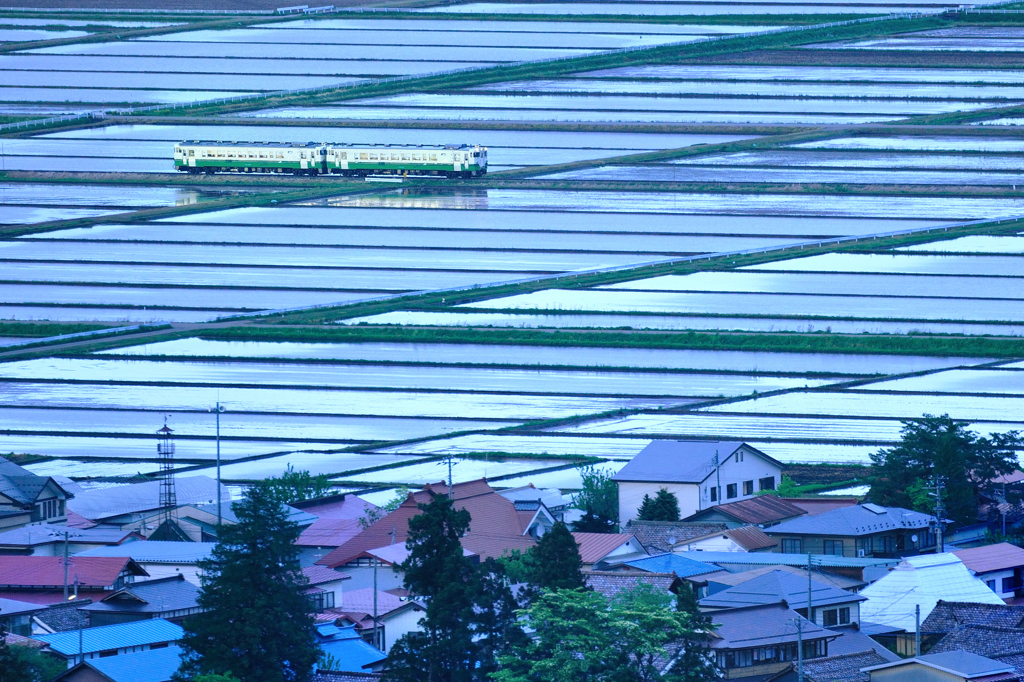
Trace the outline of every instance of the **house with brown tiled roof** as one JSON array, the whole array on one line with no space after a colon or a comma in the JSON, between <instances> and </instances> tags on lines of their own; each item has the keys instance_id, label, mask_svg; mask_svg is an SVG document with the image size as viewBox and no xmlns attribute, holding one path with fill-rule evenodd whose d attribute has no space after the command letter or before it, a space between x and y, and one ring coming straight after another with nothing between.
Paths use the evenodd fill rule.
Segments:
<instances>
[{"instance_id":1,"label":"house with brown tiled roof","mask_svg":"<svg viewBox=\"0 0 1024 682\"><path fill-rule=\"evenodd\" d=\"M1024 628L1024 606L1000 604L992 604L939 600L921 624L921 633L934 634L945 634L962 625L987 625L1011 628Z\"/></svg>"},{"instance_id":2,"label":"house with brown tiled roof","mask_svg":"<svg viewBox=\"0 0 1024 682\"><path fill-rule=\"evenodd\" d=\"M746 499L713 506L695 513L684 520L691 522L724 522L730 529L750 525L768 527L799 516L805 515L807 512L797 506L774 495L766 494Z\"/></svg>"},{"instance_id":3,"label":"house with brown tiled roof","mask_svg":"<svg viewBox=\"0 0 1024 682\"><path fill-rule=\"evenodd\" d=\"M803 674L805 682L869 682L869 674L861 671L864 668L883 664L892 661L873 648L862 651L806 660L803 665ZM784 673L772 679L771 682L797 682L798 676L795 668L791 668Z\"/></svg>"},{"instance_id":4,"label":"house with brown tiled roof","mask_svg":"<svg viewBox=\"0 0 1024 682\"><path fill-rule=\"evenodd\" d=\"M592 571L585 574L587 586L611 600L623 592L635 589L641 585L648 585L663 593L673 593L683 584L680 578L673 573L658 573L636 570L638 571Z\"/></svg>"},{"instance_id":5,"label":"house with brown tiled roof","mask_svg":"<svg viewBox=\"0 0 1024 682\"><path fill-rule=\"evenodd\" d=\"M702 537L729 529L725 523L717 522L712 523L692 522L645 521L634 519L627 524L623 531L633 534L650 554L672 552L673 548L693 538Z\"/></svg>"},{"instance_id":6,"label":"house with brown tiled roof","mask_svg":"<svg viewBox=\"0 0 1024 682\"><path fill-rule=\"evenodd\" d=\"M315 563L333 568L344 567L368 550L406 542L409 520L420 513L419 505L429 503L435 496L452 494L455 508L469 511L471 518L470 527L462 542L464 548L484 558L499 557L511 550L525 551L537 544L525 515L520 513L513 502L503 497L490 487L485 478L453 485L451 492L445 482L429 484L419 491L411 492L403 503L394 511L375 522L321 558Z\"/></svg>"}]
</instances>

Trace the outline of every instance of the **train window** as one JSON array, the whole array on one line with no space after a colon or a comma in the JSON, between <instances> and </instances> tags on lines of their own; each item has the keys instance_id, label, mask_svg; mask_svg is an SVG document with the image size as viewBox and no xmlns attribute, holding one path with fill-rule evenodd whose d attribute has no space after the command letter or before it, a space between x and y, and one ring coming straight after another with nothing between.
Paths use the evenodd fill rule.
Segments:
<instances>
[{"instance_id":1,"label":"train window","mask_svg":"<svg viewBox=\"0 0 1024 682\"><path fill-rule=\"evenodd\" d=\"M396 161L400 161L400 155L397 153L392 153L391 156L391 160Z\"/></svg>"},{"instance_id":2,"label":"train window","mask_svg":"<svg viewBox=\"0 0 1024 682\"><path fill-rule=\"evenodd\" d=\"M370 153L370 160L377 160L377 158L378 158L376 153Z\"/></svg>"},{"instance_id":3,"label":"train window","mask_svg":"<svg viewBox=\"0 0 1024 682\"><path fill-rule=\"evenodd\" d=\"M218 152L217 155L218 158L224 158L224 152Z\"/></svg>"},{"instance_id":4,"label":"train window","mask_svg":"<svg viewBox=\"0 0 1024 682\"><path fill-rule=\"evenodd\" d=\"M195 150L191 149L190 148L188 156L193 157L195 156Z\"/></svg>"},{"instance_id":5,"label":"train window","mask_svg":"<svg viewBox=\"0 0 1024 682\"><path fill-rule=\"evenodd\" d=\"M305 152L301 152L300 154L300 158L303 159L307 158L306 157Z\"/></svg>"},{"instance_id":6,"label":"train window","mask_svg":"<svg viewBox=\"0 0 1024 682\"><path fill-rule=\"evenodd\" d=\"M347 152L341 152L340 157L342 160L346 160L347 158Z\"/></svg>"},{"instance_id":7,"label":"train window","mask_svg":"<svg viewBox=\"0 0 1024 682\"><path fill-rule=\"evenodd\" d=\"M366 160L367 158L367 154L365 153L360 153L359 155L359 159L362 160Z\"/></svg>"},{"instance_id":8,"label":"train window","mask_svg":"<svg viewBox=\"0 0 1024 682\"><path fill-rule=\"evenodd\" d=\"M407 161L410 160L410 155L407 153L403 153L402 155L402 159L403 161Z\"/></svg>"},{"instance_id":9,"label":"train window","mask_svg":"<svg viewBox=\"0 0 1024 682\"><path fill-rule=\"evenodd\" d=\"M437 159L437 155L435 154L430 154L430 161L436 161Z\"/></svg>"},{"instance_id":10,"label":"train window","mask_svg":"<svg viewBox=\"0 0 1024 682\"><path fill-rule=\"evenodd\" d=\"M421 155L417 153L413 153L412 156L412 160L419 161L421 160Z\"/></svg>"}]
</instances>

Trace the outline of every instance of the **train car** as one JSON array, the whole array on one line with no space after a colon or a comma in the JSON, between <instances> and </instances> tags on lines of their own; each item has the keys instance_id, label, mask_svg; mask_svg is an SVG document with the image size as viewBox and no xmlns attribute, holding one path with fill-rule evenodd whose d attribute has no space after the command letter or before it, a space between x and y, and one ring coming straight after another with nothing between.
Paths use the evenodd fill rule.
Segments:
<instances>
[{"instance_id":1,"label":"train car","mask_svg":"<svg viewBox=\"0 0 1024 682\"><path fill-rule=\"evenodd\" d=\"M225 172L266 173L286 173L306 175L317 175L323 172L327 147L321 143L269 143L205 141L186 141L174 146L174 166L176 170L195 174Z\"/></svg>"},{"instance_id":2,"label":"train car","mask_svg":"<svg viewBox=\"0 0 1024 682\"><path fill-rule=\"evenodd\" d=\"M487 170L487 148L476 145L379 145L329 144L326 148L325 172L350 176L380 175L461 177L466 178L483 176Z\"/></svg>"}]
</instances>

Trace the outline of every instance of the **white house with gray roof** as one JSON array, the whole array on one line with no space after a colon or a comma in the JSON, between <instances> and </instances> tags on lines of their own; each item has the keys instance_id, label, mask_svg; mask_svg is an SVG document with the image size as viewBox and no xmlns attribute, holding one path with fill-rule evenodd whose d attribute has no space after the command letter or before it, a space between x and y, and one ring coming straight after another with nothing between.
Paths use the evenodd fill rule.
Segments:
<instances>
[{"instance_id":1,"label":"white house with gray roof","mask_svg":"<svg viewBox=\"0 0 1024 682\"><path fill-rule=\"evenodd\" d=\"M761 491L776 489L781 480L782 464L764 453L742 442L656 440L650 443L613 477L618 487L619 505L619 524L623 526L636 517L645 494L653 498L662 487L674 494L678 500L681 516L685 518L697 512L717 504L751 498Z\"/></svg>"}]
</instances>

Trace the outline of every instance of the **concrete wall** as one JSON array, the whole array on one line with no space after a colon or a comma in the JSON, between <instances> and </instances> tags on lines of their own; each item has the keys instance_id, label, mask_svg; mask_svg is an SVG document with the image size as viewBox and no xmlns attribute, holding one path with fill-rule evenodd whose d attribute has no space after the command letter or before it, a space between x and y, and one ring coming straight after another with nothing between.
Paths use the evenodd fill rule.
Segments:
<instances>
[{"instance_id":1,"label":"concrete wall","mask_svg":"<svg viewBox=\"0 0 1024 682\"><path fill-rule=\"evenodd\" d=\"M645 494L653 498L663 488L674 494L679 502L681 517L686 517L694 512L698 503L698 486L694 484L685 484L642 482L618 482L619 510L619 527L624 527L629 521L637 518L638 511Z\"/></svg>"}]
</instances>

